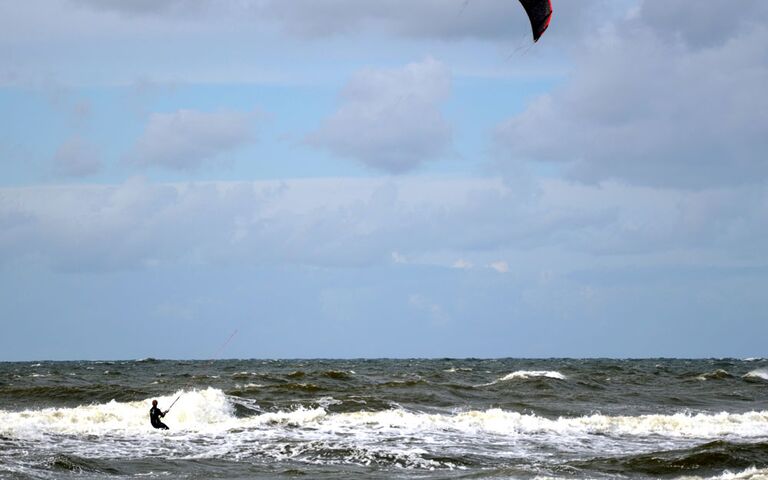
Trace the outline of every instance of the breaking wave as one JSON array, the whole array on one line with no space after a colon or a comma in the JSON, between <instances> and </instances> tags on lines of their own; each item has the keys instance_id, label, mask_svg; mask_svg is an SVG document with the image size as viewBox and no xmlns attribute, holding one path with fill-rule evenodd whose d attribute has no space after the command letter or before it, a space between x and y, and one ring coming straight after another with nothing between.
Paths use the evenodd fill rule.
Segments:
<instances>
[{"instance_id":1,"label":"breaking wave","mask_svg":"<svg viewBox=\"0 0 768 480\"><path fill-rule=\"evenodd\" d=\"M768 480L768 468L760 468L751 467L739 472L733 472L727 471L720 475L710 477L688 476L678 477L677 480Z\"/></svg>"},{"instance_id":2,"label":"breaking wave","mask_svg":"<svg viewBox=\"0 0 768 480\"><path fill-rule=\"evenodd\" d=\"M489 386L504 382L515 380L524 380L540 378L563 380L567 380L567 377L561 373L556 371L532 371L521 370L510 373L503 377L488 383L479 386Z\"/></svg>"},{"instance_id":3,"label":"breaking wave","mask_svg":"<svg viewBox=\"0 0 768 480\"><path fill-rule=\"evenodd\" d=\"M49 461L47 468L53 471L98 474L111 474L111 458L135 459L153 456L181 459L225 459L237 462L255 457L278 462L288 461L306 464L378 466L421 470L462 469L483 465L488 455L496 455L496 446L503 444L507 455L539 461L553 448L584 452L585 465L571 464L595 471L649 472L657 467L664 476L692 473L723 476L690 478L749 480L765 479L765 470L749 469L745 459L768 455L768 411L622 416L598 414L555 418L495 408L488 409L423 412L400 407L377 410L336 411L333 406L341 402L329 396L318 399L312 406L283 406L263 410L251 399L237 397L213 387L201 390L181 391L157 398L161 410L180 397L164 420L172 429L168 431L153 430L149 424L148 413L152 396L139 401L113 401L70 408L50 408L0 411L0 439L24 445L33 443ZM561 378L547 375L555 372L516 372L515 378ZM627 457L595 457L596 452L633 452ZM654 453L661 441L677 451ZM718 465L741 473L723 474ZM690 468L698 462L713 469Z\"/></svg>"},{"instance_id":4,"label":"breaking wave","mask_svg":"<svg viewBox=\"0 0 768 480\"><path fill-rule=\"evenodd\" d=\"M308 428L318 431L377 431L395 429L401 432L422 433L459 432L463 434L478 434L491 433L511 436L549 434L577 436L596 435L621 436L639 436L658 435L681 438L719 438L726 437L755 438L768 437L768 411L756 411L744 413L690 414L623 416L592 415L577 417L549 418L494 408L482 411L476 410L451 413L425 413L399 409L330 413L322 406L315 408L298 407L292 410L283 410L243 416L235 415L235 407L245 400L230 396L215 388L203 390L181 391L167 397L157 397L161 409L169 406L176 397L181 396L166 418L167 423L180 432L208 433L271 426L286 426ZM135 434L151 431L148 422L149 399L129 403L113 401L74 408L48 408L37 410L9 411L0 410L0 435L15 437L35 437L46 433L99 435L116 433Z\"/></svg>"},{"instance_id":5,"label":"breaking wave","mask_svg":"<svg viewBox=\"0 0 768 480\"><path fill-rule=\"evenodd\" d=\"M114 400L100 404L83 405L75 408L47 408L36 410L10 411L0 410L0 435L24 438L36 438L44 434L97 435L121 433L126 434L136 434L150 430L148 416L151 398L142 401L120 402ZM178 395L180 399L167 416L179 429L204 430L206 426L218 425L234 420L234 404L229 401L221 390L210 388L204 390L187 392L179 391L171 396L157 397L160 408L167 408Z\"/></svg>"},{"instance_id":6,"label":"breaking wave","mask_svg":"<svg viewBox=\"0 0 768 480\"><path fill-rule=\"evenodd\" d=\"M743 378L752 379L757 379L768 380L768 369L758 369L749 372L743 376Z\"/></svg>"}]
</instances>

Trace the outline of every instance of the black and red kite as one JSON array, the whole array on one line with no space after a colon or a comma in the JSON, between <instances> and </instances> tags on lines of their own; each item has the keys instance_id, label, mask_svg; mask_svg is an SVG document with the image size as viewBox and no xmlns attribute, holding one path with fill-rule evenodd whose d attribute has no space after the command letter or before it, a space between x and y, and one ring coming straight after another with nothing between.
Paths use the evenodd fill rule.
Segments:
<instances>
[{"instance_id":1,"label":"black and red kite","mask_svg":"<svg viewBox=\"0 0 768 480\"><path fill-rule=\"evenodd\" d=\"M520 2L524 8L529 18L531 24L534 42L538 41L541 36L549 25L552 13L551 0L520 0Z\"/></svg>"}]
</instances>

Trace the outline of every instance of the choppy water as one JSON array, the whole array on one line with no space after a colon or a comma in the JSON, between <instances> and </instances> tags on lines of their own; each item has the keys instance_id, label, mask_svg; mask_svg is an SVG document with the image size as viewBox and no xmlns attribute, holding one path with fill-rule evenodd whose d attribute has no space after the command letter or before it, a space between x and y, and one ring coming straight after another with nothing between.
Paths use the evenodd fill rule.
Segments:
<instances>
[{"instance_id":1,"label":"choppy water","mask_svg":"<svg viewBox=\"0 0 768 480\"><path fill-rule=\"evenodd\" d=\"M768 479L768 361L763 359L737 360L520 360L516 359L221 361L147 361L0 363L0 478L343 478L494 479L677 478ZM148 411L154 397L164 409L181 396L165 419L171 431L156 431L149 426Z\"/></svg>"}]
</instances>

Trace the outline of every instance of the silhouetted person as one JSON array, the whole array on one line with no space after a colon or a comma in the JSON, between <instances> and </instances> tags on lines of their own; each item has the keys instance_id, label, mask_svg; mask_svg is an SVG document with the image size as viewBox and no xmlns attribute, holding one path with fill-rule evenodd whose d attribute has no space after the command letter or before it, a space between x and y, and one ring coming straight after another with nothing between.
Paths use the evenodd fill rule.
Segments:
<instances>
[{"instance_id":1,"label":"silhouetted person","mask_svg":"<svg viewBox=\"0 0 768 480\"><path fill-rule=\"evenodd\" d=\"M152 407L149 413L152 426L157 429L164 429L168 431L169 427L159 420L162 416L163 418L168 411L162 412L157 406L157 400L152 400Z\"/></svg>"}]
</instances>

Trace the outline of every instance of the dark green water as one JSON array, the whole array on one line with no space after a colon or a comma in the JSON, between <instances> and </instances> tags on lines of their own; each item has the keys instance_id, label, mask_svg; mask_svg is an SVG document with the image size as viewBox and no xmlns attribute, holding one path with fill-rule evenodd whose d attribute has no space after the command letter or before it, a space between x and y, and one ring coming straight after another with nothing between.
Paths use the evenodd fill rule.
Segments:
<instances>
[{"instance_id":1,"label":"dark green water","mask_svg":"<svg viewBox=\"0 0 768 480\"><path fill-rule=\"evenodd\" d=\"M585 360L453 359L431 360L301 360L147 361L0 363L0 478L470 478L474 479L593 478L768 478L768 360ZM179 398L164 420L172 429L166 432L151 429L147 412L154 397L164 410Z\"/></svg>"}]
</instances>

